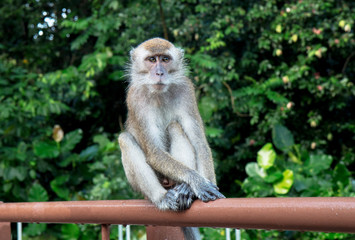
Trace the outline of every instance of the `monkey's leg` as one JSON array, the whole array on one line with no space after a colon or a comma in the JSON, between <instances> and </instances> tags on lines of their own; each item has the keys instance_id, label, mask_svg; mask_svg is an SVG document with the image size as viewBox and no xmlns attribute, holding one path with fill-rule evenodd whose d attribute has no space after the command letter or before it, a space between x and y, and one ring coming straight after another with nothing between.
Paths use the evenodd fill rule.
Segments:
<instances>
[{"instance_id":1,"label":"monkey's leg","mask_svg":"<svg viewBox=\"0 0 355 240\"><path fill-rule=\"evenodd\" d=\"M170 139L170 153L173 157L175 159L191 169L197 170L197 153L194 148L185 132L180 124L175 122L168 125L168 131ZM195 197L200 199L205 202L206 202L220 198L226 198L218 191L218 187L214 184L201 176L206 181L201 181L201 179L196 178L195 181L187 182L190 184L184 183L181 185L176 186L174 189L179 194L181 201L186 203L185 206L180 204L180 207L189 208L193 201Z\"/></svg>"},{"instance_id":2,"label":"monkey's leg","mask_svg":"<svg viewBox=\"0 0 355 240\"><path fill-rule=\"evenodd\" d=\"M120 133L119 140L119 144L121 149L122 155L122 161L125 172L128 180L134 189L139 191L142 193L161 210L165 210L169 209L174 211L178 210L178 205L174 198L172 193L167 192L162 186L159 181L153 169L147 164L145 155L141 148L136 141L132 135L128 132Z\"/></svg>"},{"instance_id":3,"label":"monkey's leg","mask_svg":"<svg viewBox=\"0 0 355 240\"><path fill-rule=\"evenodd\" d=\"M191 169L196 170L197 164L196 166L196 161L194 149L179 123L175 122L174 122L169 125L167 129L168 131L170 142L170 147L169 151L173 158L182 163Z\"/></svg>"},{"instance_id":4,"label":"monkey's leg","mask_svg":"<svg viewBox=\"0 0 355 240\"><path fill-rule=\"evenodd\" d=\"M196 170L196 162L195 153L194 149L183 130L180 124L175 122L168 126L168 131L170 142L170 147L169 151L173 158L194 170ZM177 199L176 200L179 204L179 210L185 210L190 208L193 202L197 198L191 188L188 184L183 182L172 189L168 191L174 192ZM201 238L198 228L187 227L183 227L182 229L184 233L185 239L192 239L196 240Z\"/></svg>"},{"instance_id":5,"label":"monkey's leg","mask_svg":"<svg viewBox=\"0 0 355 240\"><path fill-rule=\"evenodd\" d=\"M169 124L167 129L169 136L170 143L170 147L169 151L173 158L182 163L186 166L196 171L196 162L194 149L183 130L180 124L176 122ZM188 184L183 182L179 184L169 191L173 193L176 198L176 200L179 204L179 210L184 210L189 209L191 205L196 197L193 192L191 188Z\"/></svg>"}]
</instances>

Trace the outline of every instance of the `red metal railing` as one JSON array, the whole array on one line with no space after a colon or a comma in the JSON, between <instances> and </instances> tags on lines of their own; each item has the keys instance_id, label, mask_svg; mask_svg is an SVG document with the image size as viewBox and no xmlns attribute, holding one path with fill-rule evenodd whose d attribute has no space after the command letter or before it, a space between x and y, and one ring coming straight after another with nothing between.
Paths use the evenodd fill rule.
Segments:
<instances>
[{"instance_id":1,"label":"red metal railing","mask_svg":"<svg viewBox=\"0 0 355 240\"><path fill-rule=\"evenodd\" d=\"M221 199L207 203L196 201L188 211L181 212L159 211L152 204L145 200L94 201L45 202L27 203L0 203L0 222L73 223L87 223L102 224L102 239L108 239L109 231L109 224L168 226L222 227L246 229L266 229L335 232L355 233L355 198L334 198L254 198L232 199ZM149 229L148 239L155 232ZM0 224L0 235L2 229Z\"/></svg>"}]
</instances>

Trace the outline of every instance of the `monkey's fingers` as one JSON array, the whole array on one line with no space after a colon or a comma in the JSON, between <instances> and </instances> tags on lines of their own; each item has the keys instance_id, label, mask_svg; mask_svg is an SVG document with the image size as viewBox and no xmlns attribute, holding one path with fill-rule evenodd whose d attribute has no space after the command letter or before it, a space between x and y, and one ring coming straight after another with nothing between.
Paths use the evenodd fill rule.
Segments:
<instances>
[{"instance_id":1,"label":"monkey's fingers","mask_svg":"<svg viewBox=\"0 0 355 240\"><path fill-rule=\"evenodd\" d=\"M160 204L160 208L158 205L158 208L162 210L167 210L178 211L179 209L179 204L177 200L178 195L177 194L175 191L171 191L172 189L165 194L165 195Z\"/></svg>"},{"instance_id":2,"label":"monkey's fingers","mask_svg":"<svg viewBox=\"0 0 355 240\"><path fill-rule=\"evenodd\" d=\"M179 210L185 210L190 208L193 202L194 198L194 194L191 188L188 184L184 183L182 183L178 185L172 190L175 190L177 192L178 196L177 202L179 203Z\"/></svg>"},{"instance_id":3,"label":"monkey's fingers","mask_svg":"<svg viewBox=\"0 0 355 240\"><path fill-rule=\"evenodd\" d=\"M218 191L217 198L226 198L223 194Z\"/></svg>"},{"instance_id":4,"label":"monkey's fingers","mask_svg":"<svg viewBox=\"0 0 355 240\"><path fill-rule=\"evenodd\" d=\"M182 183L178 185L173 189L176 191L180 194L185 195L190 195L192 192L193 194L193 192L190 186L186 183Z\"/></svg>"},{"instance_id":5,"label":"monkey's fingers","mask_svg":"<svg viewBox=\"0 0 355 240\"><path fill-rule=\"evenodd\" d=\"M212 194L213 194L218 198L226 198L223 194L219 192L219 187L217 185L213 184L212 184L215 189Z\"/></svg>"},{"instance_id":6,"label":"monkey's fingers","mask_svg":"<svg viewBox=\"0 0 355 240\"><path fill-rule=\"evenodd\" d=\"M180 195L179 198L179 210L185 210L190 208L193 202L193 199L192 198L185 195Z\"/></svg>"},{"instance_id":7,"label":"monkey's fingers","mask_svg":"<svg viewBox=\"0 0 355 240\"><path fill-rule=\"evenodd\" d=\"M197 195L199 199L200 199L204 202L213 201L219 198L225 198L223 194L221 194L218 190L217 191L218 187L210 182L203 184L200 194Z\"/></svg>"}]
</instances>

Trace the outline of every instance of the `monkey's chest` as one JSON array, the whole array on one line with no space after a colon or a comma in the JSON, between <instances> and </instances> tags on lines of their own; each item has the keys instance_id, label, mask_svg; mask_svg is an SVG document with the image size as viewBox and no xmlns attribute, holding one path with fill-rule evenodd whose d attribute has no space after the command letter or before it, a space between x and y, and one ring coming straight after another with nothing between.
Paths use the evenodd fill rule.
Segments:
<instances>
[{"instance_id":1,"label":"monkey's chest","mask_svg":"<svg viewBox=\"0 0 355 240\"><path fill-rule=\"evenodd\" d=\"M154 142L155 146L165 150L166 151L170 150L169 149L170 143L170 137L168 133L168 127L171 123L179 121L178 120L178 116L174 111L168 110L163 109L163 110L159 109L151 112L148 112L146 116L147 122L148 131L151 138Z\"/></svg>"}]
</instances>

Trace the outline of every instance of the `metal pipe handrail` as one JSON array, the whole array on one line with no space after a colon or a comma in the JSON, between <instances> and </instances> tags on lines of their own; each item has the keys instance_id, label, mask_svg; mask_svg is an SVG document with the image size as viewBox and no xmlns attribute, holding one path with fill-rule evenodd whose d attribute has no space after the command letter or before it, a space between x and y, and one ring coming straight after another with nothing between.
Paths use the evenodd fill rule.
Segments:
<instances>
[{"instance_id":1,"label":"metal pipe handrail","mask_svg":"<svg viewBox=\"0 0 355 240\"><path fill-rule=\"evenodd\" d=\"M207 203L196 201L188 211L179 212L161 211L157 210L154 205L145 200L76 201L58 202L4 203L0 204L0 222L71 223L121 224L138 225L177 226L212 227L224 227L244 229L266 229L312 231L355 233L355 198L331 197L317 197L313 198L239 198L221 199Z\"/></svg>"}]
</instances>

